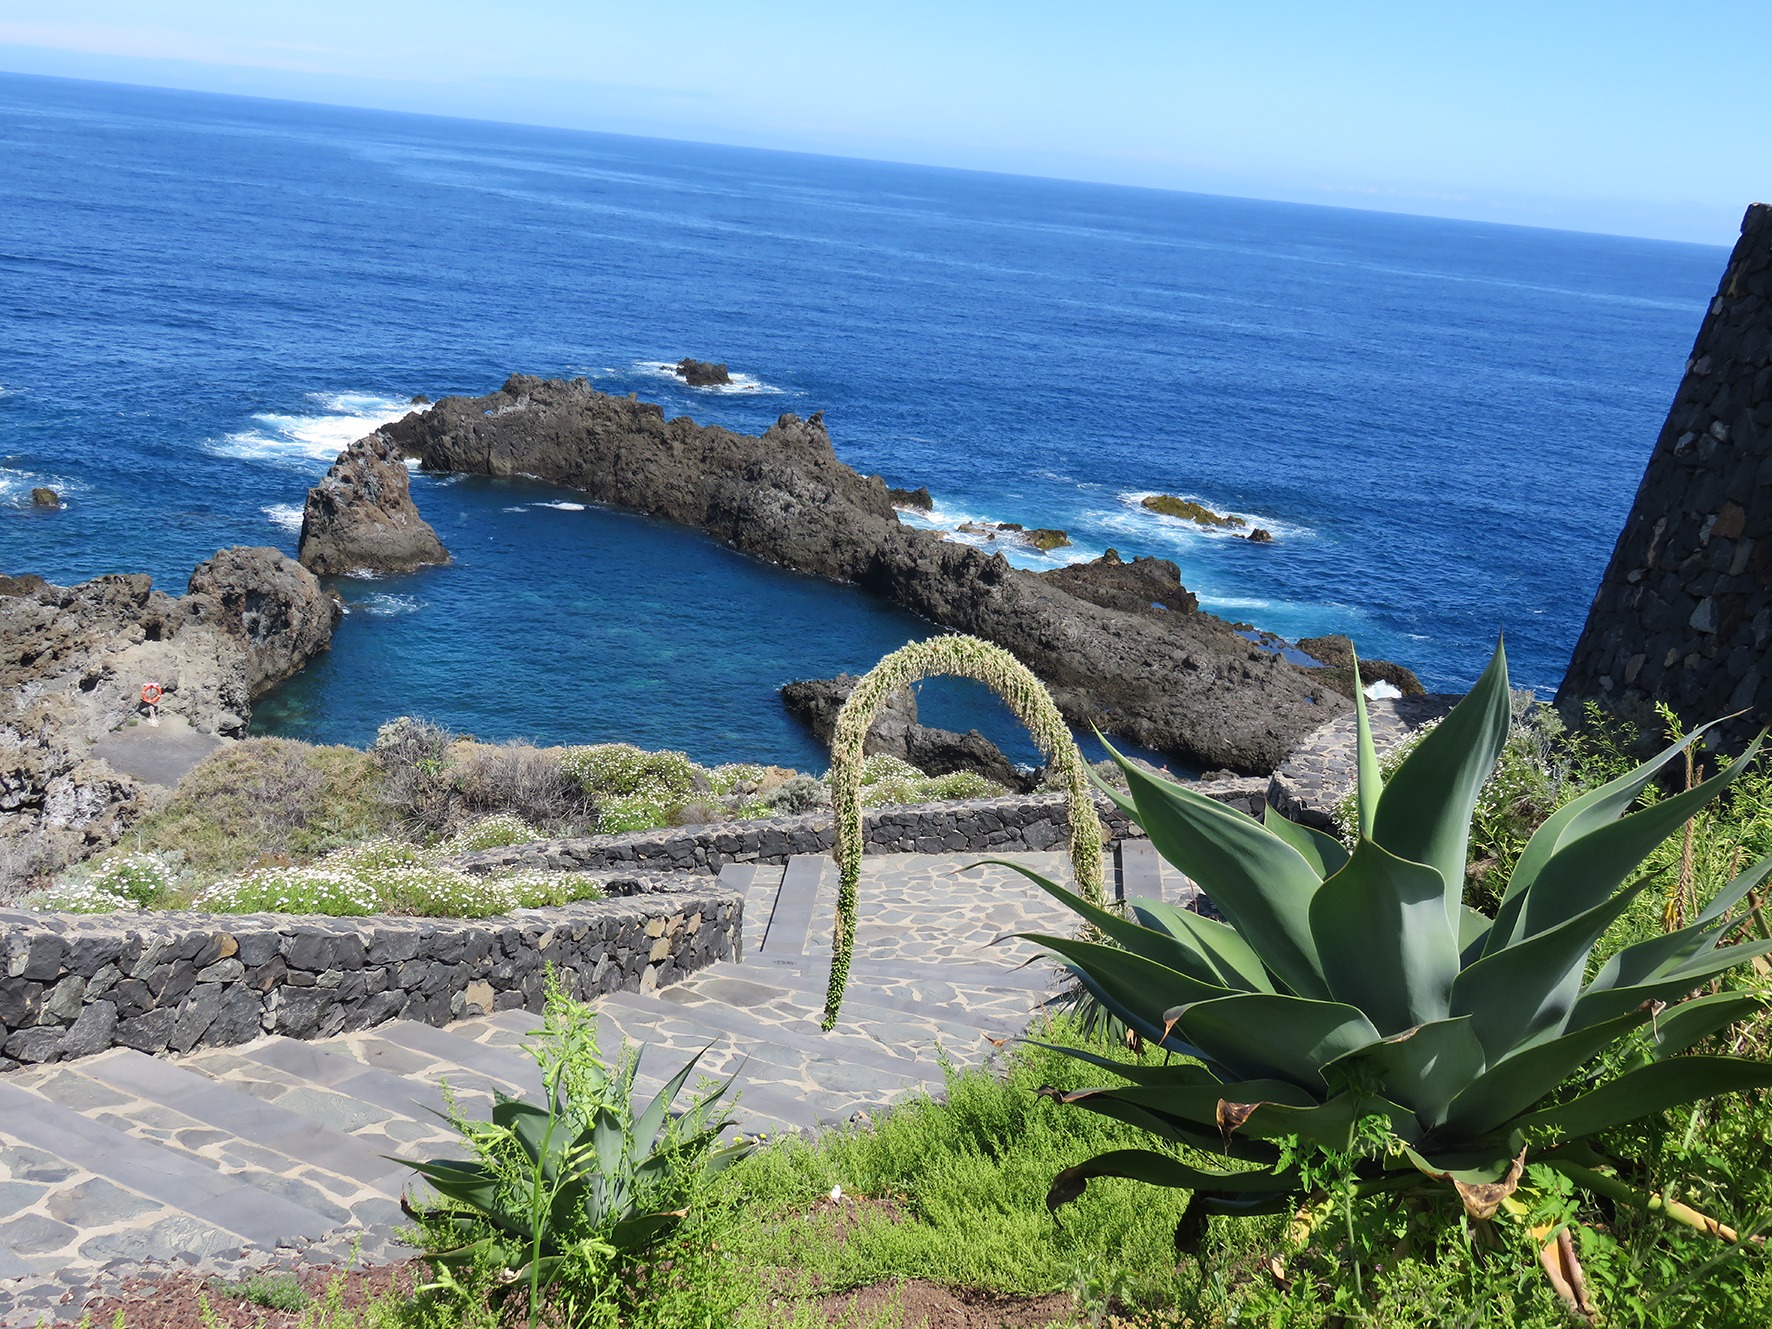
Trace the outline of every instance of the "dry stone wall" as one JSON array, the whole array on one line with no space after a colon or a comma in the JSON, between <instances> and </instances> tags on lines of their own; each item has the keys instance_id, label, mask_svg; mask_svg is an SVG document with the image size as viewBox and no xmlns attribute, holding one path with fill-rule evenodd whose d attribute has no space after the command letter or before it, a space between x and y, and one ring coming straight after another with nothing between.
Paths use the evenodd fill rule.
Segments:
<instances>
[{"instance_id":1,"label":"dry stone wall","mask_svg":"<svg viewBox=\"0 0 1772 1329\"><path fill-rule=\"evenodd\" d=\"M617 990L647 991L735 953L742 935L742 899L702 878L672 885L635 880L611 885L638 893L478 920L175 913L79 916L0 912L0 1067L72 1059L120 1046L156 1054L247 1042L269 1033L307 1040L406 1018L440 1026L456 1018L518 1007L539 1010L548 966L579 999Z\"/></svg>"},{"instance_id":2,"label":"dry stone wall","mask_svg":"<svg viewBox=\"0 0 1772 1329\"><path fill-rule=\"evenodd\" d=\"M1743 219L1742 233L1697 337L1681 384L1613 553L1557 698L1560 705L1595 699L1610 712L1642 720L1657 700L1668 702L1689 725L1746 710L1724 730L1724 744L1735 748L1772 720L1772 668L1766 656L1772 641L1772 205L1754 204Z\"/></svg>"},{"instance_id":3,"label":"dry stone wall","mask_svg":"<svg viewBox=\"0 0 1772 1329\"><path fill-rule=\"evenodd\" d=\"M458 858L457 866L474 873L524 869L579 871L642 868L687 872L715 872L728 863L781 864L794 855L830 853L836 840L833 816L828 811L800 816L573 839L559 839L475 852ZM1069 843L1064 795L1053 793L871 809L864 813L864 853L953 853L1055 849ZM1268 786L1268 779L1239 778L1193 782L1199 792L1259 817ZM1113 805L1099 797L1095 808L1112 840L1143 834Z\"/></svg>"}]
</instances>

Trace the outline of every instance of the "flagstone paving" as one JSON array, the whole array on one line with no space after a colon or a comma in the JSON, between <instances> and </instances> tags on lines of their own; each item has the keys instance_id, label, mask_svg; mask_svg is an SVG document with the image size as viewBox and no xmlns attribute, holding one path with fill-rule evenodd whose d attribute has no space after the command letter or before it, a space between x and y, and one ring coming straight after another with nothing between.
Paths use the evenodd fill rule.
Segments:
<instances>
[{"instance_id":1,"label":"flagstone paving","mask_svg":"<svg viewBox=\"0 0 1772 1329\"><path fill-rule=\"evenodd\" d=\"M162 1060L127 1050L0 1075L0 1325L76 1319L89 1293L141 1268L175 1264L223 1274L275 1260L389 1259L401 1255L399 1197L413 1174L396 1160L432 1157L459 1148L445 1114L484 1115L495 1093L536 1095L541 1076L527 1051L540 1019L520 1009L437 1028L405 1021L309 1043L279 1037ZM643 1047L639 1083L653 1090L697 1051L704 1076L734 1081L736 1130L764 1135L843 1123L911 1093L941 1091L943 1064L985 1065L1003 1040L1023 1031L1056 980L1035 946L1011 933L1073 931L1074 916L1007 867L970 868L974 856L888 855L864 859L855 954L841 1021L829 1035L819 1030L831 945L837 872L828 858L796 858L783 867L729 866L721 880L746 896L744 954L650 993L613 994L595 1001L600 1046L607 1057L628 1040ZM1187 887L1143 849L1132 849L1123 867L1127 893L1185 896ZM1014 861L1069 885L1068 861L1058 852L1014 854Z\"/></svg>"}]
</instances>

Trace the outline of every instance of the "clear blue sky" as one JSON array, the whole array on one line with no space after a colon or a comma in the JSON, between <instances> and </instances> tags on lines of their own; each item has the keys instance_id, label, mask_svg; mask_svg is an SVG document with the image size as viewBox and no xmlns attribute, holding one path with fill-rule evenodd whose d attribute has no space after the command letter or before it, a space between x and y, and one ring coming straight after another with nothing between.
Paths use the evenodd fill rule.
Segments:
<instances>
[{"instance_id":1,"label":"clear blue sky","mask_svg":"<svg viewBox=\"0 0 1772 1329\"><path fill-rule=\"evenodd\" d=\"M588 0L304 0L273 6L222 0L67 0L54 6L0 3L0 69L294 99L1728 244L1747 202L1772 197L1772 144L1765 107L1772 0L1642 3L1631 0L1388 4L1162 0L941 0L855 5L836 0L671 0L647 5Z\"/></svg>"}]
</instances>

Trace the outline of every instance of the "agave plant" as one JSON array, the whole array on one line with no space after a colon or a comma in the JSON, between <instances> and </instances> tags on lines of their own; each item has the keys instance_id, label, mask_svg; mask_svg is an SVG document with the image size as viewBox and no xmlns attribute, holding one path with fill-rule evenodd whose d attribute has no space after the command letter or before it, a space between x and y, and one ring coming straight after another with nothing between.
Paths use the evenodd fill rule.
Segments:
<instances>
[{"instance_id":1,"label":"agave plant","mask_svg":"<svg viewBox=\"0 0 1772 1329\"><path fill-rule=\"evenodd\" d=\"M641 1059L638 1051L609 1073L587 1058L560 1058L549 1070L544 1104L497 1096L490 1123L458 1123L476 1158L407 1163L450 1205L425 1212L403 1203L408 1214L422 1223L444 1222L447 1231L471 1233L468 1239L431 1257L446 1269L468 1265L491 1254L507 1271L500 1295L522 1287L528 1291L531 1325L536 1322L543 1289L554 1285L577 1243L594 1242L617 1261L643 1257L670 1237L687 1218L686 1200L697 1178L715 1175L750 1152L749 1143L718 1145L718 1136L731 1122L713 1115L731 1080L698 1098L674 1120L669 1109L703 1054L690 1058L640 1113L634 1113L634 1081Z\"/></svg>"},{"instance_id":2,"label":"agave plant","mask_svg":"<svg viewBox=\"0 0 1772 1329\"><path fill-rule=\"evenodd\" d=\"M1732 1238L1730 1231L1678 1204L1640 1195L1600 1170L1591 1137L1619 1124L1719 1093L1772 1085L1772 1067L1760 1061L1680 1052L1758 1008L1759 998L1736 990L1693 995L1710 980L1772 948L1772 942L1726 944L1733 908L1772 866L1763 859L1725 888L1689 925L1621 949L1590 975L1591 948L1649 882L1632 878L1645 856L1736 777L1761 746L1704 783L1630 811L1647 784L1698 732L1630 773L1567 804L1547 820L1524 848L1493 919L1462 903L1469 826L1479 789L1501 752L1510 719L1505 655L1500 647L1479 683L1384 781L1358 697L1358 838L1353 847L1274 813L1259 822L1121 759L1131 797L1103 790L1140 824L1164 859L1200 884L1224 922L1149 900L1132 900L1129 919L1035 876L1041 886L1099 930L1101 941L1037 935L1097 1001L1151 1046L1186 1059L1129 1065L1074 1051L1132 1083L1056 1095L1065 1101L1142 1127L1164 1140L1228 1159L1224 1167L1195 1165L1158 1150L1115 1150L1061 1173L1048 1200L1054 1208L1080 1194L1091 1177L1118 1176L1193 1190L1190 1214L1284 1212L1299 1204L1307 1186L1283 1139L1343 1151L1377 1119L1390 1147L1356 1165L1356 1193L1457 1189L1473 1217L1487 1219L1513 1191L1528 1155L1586 1185Z\"/></svg>"}]
</instances>

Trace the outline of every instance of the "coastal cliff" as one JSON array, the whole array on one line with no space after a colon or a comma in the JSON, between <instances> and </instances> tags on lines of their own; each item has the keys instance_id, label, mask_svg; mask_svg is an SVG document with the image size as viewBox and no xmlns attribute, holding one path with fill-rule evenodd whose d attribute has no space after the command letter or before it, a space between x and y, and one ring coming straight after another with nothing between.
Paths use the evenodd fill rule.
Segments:
<instances>
[{"instance_id":1,"label":"coastal cliff","mask_svg":"<svg viewBox=\"0 0 1772 1329\"><path fill-rule=\"evenodd\" d=\"M33 576L0 577L0 687L13 699L0 728L0 887L61 866L116 841L188 764L226 738L245 736L253 699L328 648L341 608L306 570L273 548L225 549L193 571L184 597L154 591L147 575L107 575L64 589ZM150 684L159 692L151 727L142 689Z\"/></svg>"},{"instance_id":2,"label":"coastal cliff","mask_svg":"<svg viewBox=\"0 0 1772 1329\"><path fill-rule=\"evenodd\" d=\"M1008 648L1045 680L1068 718L1201 766L1261 774L1274 769L1306 734L1347 707L1346 701L1207 613L1117 609L1074 595L1061 579L1013 568L1005 559L899 523L890 492L879 478L862 476L838 459L819 413L806 420L787 414L759 438L664 415L656 404L598 394L588 383L513 375L499 391L480 398L449 397L384 429L389 439L428 471L535 477L581 491L593 500L700 528L744 553L879 594L939 625L984 637Z\"/></svg>"},{"instance_id":3,"label":"coastal cliff","mask_svg":"<svg viewBox=\"0 0 1772 1329\"><path fill-rule=\"evenodd\" d=\"M447 563L450 556L433 529L419 514L411 498L408 473L395 445L381 432L359 439L341 453L318 485L308 491L299 541L298 561L312 572L323 575L346 575L365 569L380 572L406 572L420 567Z\"/></svg>"}]
</instances>

